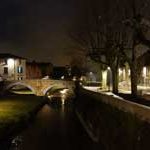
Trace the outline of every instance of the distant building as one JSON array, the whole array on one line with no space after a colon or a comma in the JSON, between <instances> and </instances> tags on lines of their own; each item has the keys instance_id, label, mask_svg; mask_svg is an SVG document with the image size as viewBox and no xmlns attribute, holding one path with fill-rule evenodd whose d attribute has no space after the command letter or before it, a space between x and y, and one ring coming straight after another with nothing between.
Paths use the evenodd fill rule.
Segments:
<instances>
[{"instance_id":1,"label":"distant building","mask_svg":"<svg viewBox=\"0 0 150 150\"><path fill-rule=\"evenodd\" d=\"M27 62L26 65L26 78L29 79L38 79L46 77L44 76L49 77L47 76L51 77L52 75L53 65L51 63L43 62L38 62L32 61L34 62Z\"/></svg>"},{"instance_id":2,"label":"distant building","mask_svg":"<svg viewBox=\"0 0 150 150\"><path fill-rule=\"evenodd\" d=\"M56 66L54 67L53 68L53 73L52 78L55 79L68 79L69 75L68 68L68 66Z\"/></svg>"},{"instance_id":3,"label":"distant building","mask_svg":"<svg viewBox=\"0 0 150 150\"><path fill-rule=\"evenodd\" d=\"M0 74L3 79L10 80L22 80L26 79L26 59L22 57L17 56L10 54L4 53L0 53Z\"/></svg>"}]
</instances>

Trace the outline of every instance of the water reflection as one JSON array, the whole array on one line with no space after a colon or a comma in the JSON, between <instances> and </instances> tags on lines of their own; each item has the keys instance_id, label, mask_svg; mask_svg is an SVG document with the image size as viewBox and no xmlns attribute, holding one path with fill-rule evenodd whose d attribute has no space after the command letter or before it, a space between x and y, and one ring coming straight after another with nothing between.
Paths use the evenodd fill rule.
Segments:
<instances>
[{"instance_id":1,"label":"water reflection","mask_svg":"<svg viewBox=\"0 0 150 150\"><path fill-rule=\"evenodd\" d=\"M19 148L23 141L23 137L22 136L18 136L16 137L12 140L11 145L9 150L20 150L20 148Z\"/></svg>"},{"instance_id":2,"label":"water reflection","mask_svg":"<svg viewBox=\"0 0 150 150\"><path fill-rule=\"evenodd\" d=\"M61 120L61 124L65 122L63 121L65 118L67 112L69 108L71 108L70 106L72 105L73 95L69 90L70 89L63 89L61 90L56 92L50 95L48 95L49 100L49 104L51 108L52 108L56 111L59 112Z\"/></svg>"},{"instance_id":3,"label":"water reflection","mask_svg":"<svg viewBox=\"0 0 150 150\"><path fill-rule=\"evenodd\" d=\"M63 89L61 90L56 92L52 94L49 94L48 92L49 104L53 106L51 107L60 107L64 108L64 105L66 105L70 103L71 96L72 97L74 96L70 93L69 89Z\"/></svg>"},{"instance_id":4,"label":"water reflection","mask_svg":"<svg viewBox=\"0 0 150 150\"><path fill-rule=\"evenodd\" d=\"M65 102L66 98L67 100L67 95L68 89L64 89L60 91L61 95L62 106L63 104L64 106Z\"/></svg>"},{"instance_id":5,"label":"water reflection","mask_svg":"<svg viewBox=\"0 0 150 150\"><path fill-rule=\"evenodd\" d=\"M69 90L68 89L65 89L58 91L50 95L47 95L48 99L48 106L47 104L40 110L40 114L39 112L36 117L37 117L37 121L41 128L38 130L42 130L42 128L45 132L43 133L47 133L48 130L49 132L49 127L47 127L47 129L44 128L46 127L44 126L49 126L49 122L51 122L50 124L52 125L57 119L53 116L57 115L55 113L59 114L60 118L59 117L59 122L60 126L65 126L64 124L67 110L69 108L68 105L70 105L72 102L73 97L71 97L71 94ZM24 142L24 136L17 136L11 141L11 145L9 149L10 150L20 150L22 149L22 145ZM43 120L42 121L39 118L43 118ZM45 123L43 124L42 122L43 121ZM61 129L65 130L64 128ZM48 120L47 121L47 122L44 121ZM46 136L45 134L44 136Z\"/></svg>"}]
</instances>

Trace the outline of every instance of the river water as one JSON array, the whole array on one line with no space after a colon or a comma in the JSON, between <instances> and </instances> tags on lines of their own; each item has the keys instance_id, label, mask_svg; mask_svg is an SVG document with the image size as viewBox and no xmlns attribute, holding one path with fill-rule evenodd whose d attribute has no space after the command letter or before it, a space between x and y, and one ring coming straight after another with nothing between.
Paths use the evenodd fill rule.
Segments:
<instances>
[{"instance_id":1,"label":"river water","mask_svg":"<svg viewBox=\"0 0 150 150\"><path fill-rule=\"evenodd\" d=\"M68 97L67 95L67 91L62 91L60 92L53 94L55 95L50 95L49 98L48 103L44 105L35 117L34 121L25 129L14 138L11 142L11 146L10 146L9 150L48 150L52 149L53 150L58 150L62 149L67 150L91 150L102 149L95 143L91 140L85 131L83 127L79 121L75 113L73 105L73 97L72 99L70 95Z\"/></svg>"}]
</instances>

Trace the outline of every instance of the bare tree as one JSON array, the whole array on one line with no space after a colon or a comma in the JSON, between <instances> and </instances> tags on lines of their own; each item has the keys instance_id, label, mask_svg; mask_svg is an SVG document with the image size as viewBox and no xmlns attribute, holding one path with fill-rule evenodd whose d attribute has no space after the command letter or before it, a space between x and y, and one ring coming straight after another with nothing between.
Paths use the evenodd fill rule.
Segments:
<instances>
[{"instance_id":1,"label":"bare tree","mask_svg":"<svg viewBox=\"0 0 150 150\"><path fill-rule=\"evenodd\" d=\"M138 0L132 0L132 2L124 0L123 4L118 0L113 1L114 6L110 0L103 1L104 6L97 0L87 0L85 5L86 10L75 28L77 29L72 33L71 37L77 42L79 46L82 50L86 51L88 56L95 61L103 64L110 67L112 71L113 85L113 92L116 93L118 92L118 69L121 59L125 59L129 63L131 71L131 90L133 95L137 96L137 89L139 69L138 65L140 60L138 55L137 48L141 43L149 47L150 47L150 40L145 36L147 31L150 26L144 19L142 12L144 10L143 7L147 6L146 0L142 3ZM124 4L126 4L127 8L124 7Z\"/></svg>"},{"instance_id":2,"label":"bare tree","mask_svg":"<svg viewBox=\"0 0 150 150\"><path fill-rule=\"evenodd\" d=\"M75 28L77 29L72 32L71 37L73 39L77 42L80 48L86 51L87 56L88 56L93 60L98 63L101 63L105 65L110 67L112 72L112 83L113 91L114 93L118 93L118 69L121 58L122 60L124 46L126 41L126 37L127 37L124 29L122 23L115 19L116 16L112 17L114 18L109 17L108 18L109 14L106 14L106 10L103 11L105 12L99 12L100 6L100 4L95 1L94 2L88 1L90 5L87 5L84 17ZM107 9L107 12L109 12L109 9Z\"/></svg>"},{"instance_id":3,"label":"bare tree","mask_svg":"<svg viewBox=\"0 0 150 150\"><path fill-rule=\"evenodd\" d=\"M138 79L140 74L141 66L143 65L140 65L142 60L140 59L140 55L138 55L139 51L138 53L137 47L141 44L145 45L149 47L150 47L150 41L146 36L147 31L150 29L149 27L150 27L148 23L144 21L144 13L142 16L142 11L143 7L147 6L147 2L143 0L141 4L139 1L132 0L132 3L128 3L130 4L130 10L129 7L127 9L130 14L128 17L128 19L123 20L123 22L126 26L130 28L129 38L131 42L130 43L128 46L128 50L130 51L130 56L129 53L124 52L126 59L127 59L130 66L131 72L131 89L132 95L137 96L138 93L137 92ZM142 50L140 50L142 54L146 52L141 49ZM127 14L126 17L127 19Z\"/></svg>"}]
</instances>

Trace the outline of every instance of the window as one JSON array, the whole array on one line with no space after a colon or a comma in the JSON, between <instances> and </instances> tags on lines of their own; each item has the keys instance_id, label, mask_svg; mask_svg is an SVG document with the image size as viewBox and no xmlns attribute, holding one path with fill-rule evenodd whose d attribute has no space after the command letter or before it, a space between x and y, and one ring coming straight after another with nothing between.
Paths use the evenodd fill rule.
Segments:
<instances>
[{"instance_id":1,"label":"window","mask_svg":"<svg viewBox=\"0 0 150 150\"><path fill-rule=\"evenodd\" d=\"M23 77L18 77L18 80L23 80Z\"/></svg>"},{"instance_id":2,"label":"window","mask_svg":"<svg viewBox=\"0 0 150 150\"><path fill-rule=\"evenodd\" d=\"M8 74L8 67L4 67L4 74Z\"/></svg>"},{"instance_id":3,"label":"window","mask_svg":"<svg viewBox=\"0 0 150 150\"><path fill-rule=\"evenodd\" d=\"M19 66L17 68L17 73L23 73L23 67Z\"/></svg>"}]
</instances>

